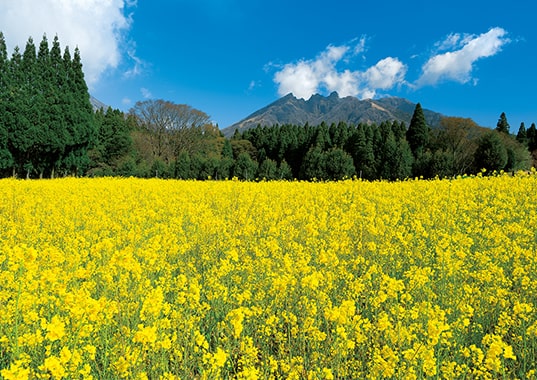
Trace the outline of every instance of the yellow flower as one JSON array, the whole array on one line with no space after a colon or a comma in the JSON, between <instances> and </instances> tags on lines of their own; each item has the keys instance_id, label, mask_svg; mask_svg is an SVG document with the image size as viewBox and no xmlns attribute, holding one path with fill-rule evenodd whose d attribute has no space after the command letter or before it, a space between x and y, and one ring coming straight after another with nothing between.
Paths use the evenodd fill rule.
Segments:
<instances>
[{"instance_id":1,"label":"yellow flower","mask_svg":"<svg viewBox=\"0 0 537 380\"><path fill-rule=\"evenodd\" d=\"M65 335L65 325L63 321L56 315L52 317L51 322L46 325L47 333L45 338L51 340L49 341L54 341L62 339Z\"/></svg>"},{"instance_id":2,"label":"yellow flower","mask_svg":"<svg viewBox=\"0 0 537 380\"><path fill-rule=\"evenodd\" d=\"M133 341L139 343L146 344L150 344L154 343L157 339L157 328L153 326L147 326L147 327L142 324L138 324L138 330L135 334L133 338Z\"/></svg>"},{"instance_id":3,"label":"yellow flower","mask_svg":"<svg viewBox=\"0 0 537 380\"><path fill-rule=\"evenodd\" d=\"M323 378L326 380L334 380L334 376L331 370L331 369L325 367L322 371Z\"/></svg>"},{"instance_id":4,"label":"yellow flower","mask_svg":"<svg viewBox=\"0 0 537 380\"><path fill-rule=\"evenodd\" d=\"M62 364L60 359L54 355L49 357L45 358L43 365L38 368L42 371L47 372L55 379L63 379L66 375L66 371Z\"/></svg>"},{"instance_id":5,"label":"yellow flower","mask_svg":"<svg viewBox=\"0 0 537 380\"><path fill-rule=\"evenodd\" d=\"M30 379L30 369L25 367L23 362L19 361L13 361L9 367L1 370L0 374L4 380L26 380Z\"/></svg>"},{"instance_id":6,"label":"yellow flower","mask_svg":"<svg viewBox=\"0 0 537 380\"><path fill-rule=\"evenodd\" d=\"M222 349L219 346L216 351L213 355L213 366L218 368L222 368L225 364L227 360L228 356L226 352Z\"/></svg>"}]
</instances>

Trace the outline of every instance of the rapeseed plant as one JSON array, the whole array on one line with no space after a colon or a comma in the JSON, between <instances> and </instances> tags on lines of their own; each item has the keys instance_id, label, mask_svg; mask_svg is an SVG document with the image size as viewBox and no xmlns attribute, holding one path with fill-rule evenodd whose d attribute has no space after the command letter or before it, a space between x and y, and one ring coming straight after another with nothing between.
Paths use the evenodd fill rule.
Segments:
<instances>
[{"instance_id":1,"label":"rapeseed plant","mask_svg":"<svg viewBox=\"0 0 537 380\"><path fill-rule=\"evenodd\" d=\"M521 173L511 176L482 176L430 181L370 182L355 180L328 183L209 181L204 182L128 179L59 179L47 181L0 180L0 376L5 379L97 379L138 378L160 379L219 378L256 379L429 378L534 378L537 370L537 233L537 175Z\"/></svg>"}]
</instances>

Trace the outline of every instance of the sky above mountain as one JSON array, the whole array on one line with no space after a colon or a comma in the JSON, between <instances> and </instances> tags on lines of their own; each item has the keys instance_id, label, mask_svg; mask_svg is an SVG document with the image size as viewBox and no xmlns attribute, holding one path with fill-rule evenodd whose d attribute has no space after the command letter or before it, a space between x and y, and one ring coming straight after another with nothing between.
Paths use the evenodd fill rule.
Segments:
<instances>
[{"instance_id":1,"label":"sky above mountain","mask_svg":"<svg viewBox=\"0 0 537 380\"><path fill-rule=\"evenodd\" d=\"M489 0L439 2L427 0L344 1L288 0L4 0L0 2L0 30L4 33L10 54L15 44L23 48L30 35L39 43L45 32L50 42L57 34L62 46L80 47L86 79L92 95L115 108L127 111L138 101L149 99L163 99L190 105L207 113L223 129L290 92L305 99L316 93L327 95L333 91L362 99L389 96L404 97L429 109L448 115L470 117L483 126L494 127L501 113L505 112L514 133L523 121L528 126L537 120L537 99L534 94L537 87L537 34L534 21L537 3L524 0L499 1Z\"/></svg>"}]
</instances>

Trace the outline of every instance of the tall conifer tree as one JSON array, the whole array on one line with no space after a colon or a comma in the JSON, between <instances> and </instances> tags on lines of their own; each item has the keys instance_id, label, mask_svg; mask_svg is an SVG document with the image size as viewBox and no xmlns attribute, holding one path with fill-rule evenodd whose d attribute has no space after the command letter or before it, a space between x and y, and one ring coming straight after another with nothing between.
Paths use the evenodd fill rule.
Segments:
<instances>
[{"instance_id":1,"label":"tall conifer tree","mask_svg":"<svg viewBox=\"0 0 537 380\"><path fill-rule=\"evenodd\" d=\"M415 108L409 127L406 133L406 137L413 154L415 158L416 157L420 156L429 140L429 128L427 125L424 113L422 107L420 103L418 103Z\"/></svg>"},{"instance_id":2,"label":"tall conifer tree","mask_svg":"<svg viewBox=\"0 0 537 380\"><path fill-rule=\"evenodd\" d=\"M507 134L509 134L509 130L510 126L507 120L507 118L505 112L502 112L498 121L497 124L496 130L499 132Z\"/></svg>"},{"instance_id":3,"label":"tall conifer tree","mask_svg":"<svg viewBox=\"0 0 537 380\"><path fill-rule=\"evenodd\" d=\"M7 48L4 36L2 32L0 32L0 175L4 174L7 169L11 167L13 163L13 159L8 147L8 130L7 121L8 117L7 110L7 97L9 85L8 84L8 67L9 63L8 59Z\"/></svg>"},{"instance_id":4,"label":"tall conifer tree","mask_svg":"<svg viewBox=\"0 0 537 380\"><path fill-rule=\"evenodd\" d=\"M524 145L527 145L527 133L524 122L521 122L521 124L517 133L516 138L517 141Z\"/></svg>"}]
</instances>

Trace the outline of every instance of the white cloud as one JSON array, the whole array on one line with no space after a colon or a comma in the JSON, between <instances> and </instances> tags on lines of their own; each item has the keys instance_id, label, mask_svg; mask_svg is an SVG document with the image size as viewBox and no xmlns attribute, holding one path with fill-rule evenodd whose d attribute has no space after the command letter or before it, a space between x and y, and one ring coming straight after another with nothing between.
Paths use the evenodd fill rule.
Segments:
<instances>
[{"instance_id":1,"label":"white cloud","mask_svg":"<svg viewBox=\"0 0 537 380\"><path fill-rule=\"evenodd\" d=\"M140 91L142 95L145 99L150 99L154 96L153 95L149 89L142 87L140 90Z\"/></svg>"},{"instance_id":2,"label":"white cloud","mask_svg":"<svg viewBox=\"0 0 537 380\"><path fill-rule=\"evenodd\" d=\"M403 83L407 68L398 58L387 57L365 71L353 71L349 69L339 70L336 66L342 62L348 64L348 58L364 52L366 39L362 37L356 42L355 46L349 45L336 46L330 45L313 60L302 60L284 65L274 76L274 80L278 87L278 93L282 96L292 92L296 97L307 99L316 93L337 91L340 96L355 96L363 98L374 97L377 90L386 90Z\"/></svg>"},{"instance_id":3,"label":"white cloud","mask_svg":"<svg viewBox=\"0 0 537 380\"><path fill-rule=\"evenodd\" d=\"M315 73L312 62L306 62L302 61L295 64L286 64L283 69L275 74L274 80L278 85L278 93L283 96L288 93L292 93L297 97L307 99L318 91L320 83L320 78L317 72Z\"/></svg>"},{"instance_id":4,"label":"white cloud","mask_svg":"<svg viewBox=\"0 0 537 380\"><path fill-rule=\"evenodd\" d=\"M388 57L381 60L374 66L370 68L363 74L364 80L368 88L375 89L387 90L399 84L404 83L404 79L407 71L407 66L396 58Z\"/></svg>"},{"instance_id":5,"label":"white cloud","mask_svg":"<svg viewBox=\"0 0 537 380\"><path fill-rule=\"evenodd\" d=\"M117 68L121 61L123 52L120 47L123 45L125 33L129 30L131 23L130 17L125 15L127 8L136 5L136 0L1 0L0 5L0 27L11 50L16 45L23 50L27 40L31 35L37 46L46 32L50 44L56 34L63 48L69 45L71 52L78 46L81 52L82 62L87 83L91 87L98 82L101 75L108 69Z\"/></svg>"},{"instance_id":6,"label":"white cloud","mask_svg":"<svg viewBox=\"0 0 537 380\"><path fill-rule=\"evenodd\" d=\"M511 41L506 37L507 33L504 29L498 27L490 29L488 32L477 36L473 35L450 34L447 38L436 45L439 50L459 49L435 55L428 60L422 67L422 74L416 83L418 87L426 85L434 85L442 81L449 80L461 83L466 83L472 80L472 72L475 62L480 59L492 56L501 51L502 46L503 46Z\"/></svg>"}]
</instances>

